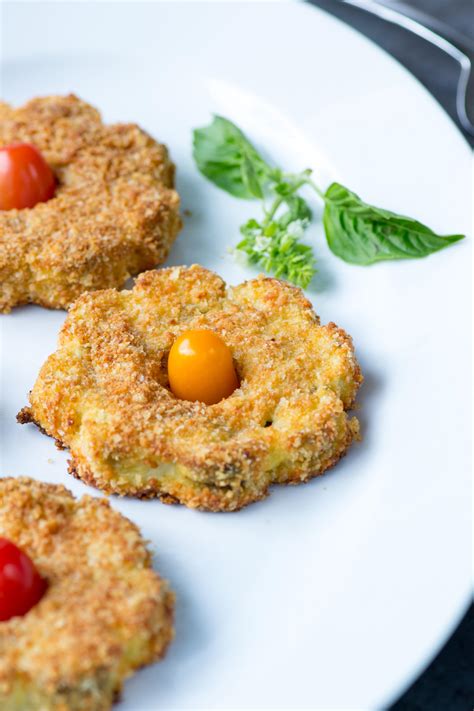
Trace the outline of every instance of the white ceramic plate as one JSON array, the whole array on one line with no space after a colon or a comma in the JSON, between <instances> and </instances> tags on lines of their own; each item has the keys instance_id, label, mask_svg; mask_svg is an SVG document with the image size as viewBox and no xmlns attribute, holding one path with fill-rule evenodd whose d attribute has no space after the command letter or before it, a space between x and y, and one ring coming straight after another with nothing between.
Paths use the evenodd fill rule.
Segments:
<instances>
[{"instance_id":1,"label":"white ceramic plate","mask_svg":"<svg viewBox=\"0 0 474 711\"><path fill-rule=\"evenodd\" d=\"M305 486L274 489L270 498L237 514L205 514L151 502L113 498L113 505L139 524L156 549L159 569L170 579L177 594L177 636L164 662L139 673L126 686L122 710L241 708L382 708L402 692L439 648L465 609L470 594L469 537L469 488L470 240L420 261L381 264L368 268L345 265L327 250L320 225L313 226L309 236L318 255L320 271L309 294L324 322L333 319L353 335L366 380L359 399L364 438L331 473ZM254 273L236 265L226 250L238 237L238 225L256 209L217 190L199 175L191 160L191 129L208 121L213 110L234 119L271 156L289 170L312 166L322 183L337 178L370 201L419 218L441 232L470 231L471 155L467 145L429 94L393 60L355 32L320 11L299 4L71 3L3 3L2 96L16 104L36 95L73 91L100 107L107 121L136 121L169 145L178 167L178 185L185 209L192 211L170 257L169 264L201 262L234 284ZM53 349L64 314L28 306L0 319L3 340L1 417L2 475L23 474L68 485L77 495L88 489L66 474L66 456L35 429L14 423L42 362Z\"/></svg>"}]
</instances>

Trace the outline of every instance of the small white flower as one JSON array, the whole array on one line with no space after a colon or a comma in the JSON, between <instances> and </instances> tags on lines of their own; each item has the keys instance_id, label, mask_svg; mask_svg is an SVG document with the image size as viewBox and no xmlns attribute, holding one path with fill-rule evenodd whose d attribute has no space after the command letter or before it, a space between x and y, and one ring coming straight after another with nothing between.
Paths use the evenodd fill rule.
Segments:
<instances>
[{"instance_id":1,"label":"small white flower","mask_svg":"<svg viewBox=\"0 0 474 711\"><path fill-rule=\"evenodd\" d=\"M256 237L254 247L255 251L260 253L265 254L270 246L272 241L270 237L262 236L264 235L260 235Z\"/></svg>"},{"instance_id":2,"label":"small white flower","mask_svg":"<svg viewBox=\"0 0 474 711\"><path fill-rule=\"evenodd\" d=\"M297 239L301 239L304 235L304 231L307 225L307 220L296 219L288 224L287 230L287 234Z\"/></svg>"}]
</instances>

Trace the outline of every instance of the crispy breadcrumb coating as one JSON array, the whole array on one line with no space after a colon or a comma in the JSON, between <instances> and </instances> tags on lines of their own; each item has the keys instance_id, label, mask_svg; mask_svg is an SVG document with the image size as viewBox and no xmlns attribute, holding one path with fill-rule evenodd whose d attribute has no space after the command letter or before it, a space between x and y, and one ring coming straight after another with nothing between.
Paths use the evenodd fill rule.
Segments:
<instances>
[{"instance_id":1,"label":"crispy breadcrumb coating","mask_svg":"<svg viewBox=\"0 0 474 711\"><path fill-rule=\"evenodd\" d=\"M167 585L151 568L151 557L137 527L113 509L106 500L86 496L77 501L64 486L43 483L26 478L0 478L0 535L9 539L28 554L41 575L47 579L48 587L42 599L27 614L0 623L0 708L4 711L106 711L119 694L124 680L136 669L163 656L173 635L173 615L174 597Z\"/></svg>"},{"instance_id":2,"label":"crispy breadcrumb coating","mask_svg":"<svg viewBox=\"0 0 474 711\"><path fill-rule=\"evenodd\" d=\"M7 312L16 305L31 302L53 308L65 308L84 291L122 286L128 277L163 262L181 226L178 195L174 189L174 165L170 162L166 147L159 144L134 124L104 125L97 110L74 96L36 98L16 109L0 101L0 146L25 142L34 144L41 152L57 178L57 189L53 198L30 209L0 211L0 312Z\"/></svg>"},{"instance_id":3,"label":"crispy breadcrumb coating","mask_svg":"<svg viewBox=\"0 0 474 711\"><path fill-rule=\"evenodd\" d=\"M139 496L159 496L165 501L213 511L236 510L267 495L271 483L300 483L320 474L338 461L358 434L358 421L345 413L352 405L362 378L350 337L332 322L323 327L301 290L277 279L260 277L229 289L220 277L198 265L155 270L140 275L132 291L107 290L83 295L71 308L60 334L58 350L47 359L30 394L31 407L21 410L19 422L33 421L73 454L69 469L75 476L108 492ZM241 386L229 397L212 406L177 399L169 389L166 358L176 337L190 328L208 328L218 333L231 349Z\"/></svg>"}]
</instances>

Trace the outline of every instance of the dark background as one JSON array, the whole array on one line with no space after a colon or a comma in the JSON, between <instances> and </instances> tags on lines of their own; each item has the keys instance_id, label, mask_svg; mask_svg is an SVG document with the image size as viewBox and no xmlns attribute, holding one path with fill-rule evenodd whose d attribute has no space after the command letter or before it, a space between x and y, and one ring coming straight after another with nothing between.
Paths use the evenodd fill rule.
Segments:
<instances>
[{"instance_id":1,"label":"dark background","mask_svg":"<svg viewBox=\"0 0 474 711\"><path fill-rule=\"evenodd\" d=\"M471 146L474 147L474 137L463 131L458 121L455 106L457 80L459 76L459 66L457 62L439 49L407 31L369 14L357 8L347 5L341 0L309 0L310 3L325 10L341 19L373 40L391 54L424 84L452 118ZM429 14L462 34L474 43L474 0L402 0L405 4ZM390 0L384 0L384 4L390 6Z\"/></svg>"},{"instance_id":2,"label":"dark background","mask_svg":"<svg viewBox=\"0 0 474 711\"><path fill-rule=\"evenodd\" d=\"M456 115L455 102L457 81L459 74L458 64L445 53L406 31L368 14L362 10L346 5L340 0L308 0L313 4L338 17L370 38L385 49L414 74L430 91L453 119L468 142L474 148L474 138L462 130ZM471 711L474 707L474 672L473 667L474 611L472 607L444 648L421 676L403 696L392 706L390 711ZM405 4L427 13L462 33L474 42L474 0L404 0Z\"/></svg>"}]
</instances>

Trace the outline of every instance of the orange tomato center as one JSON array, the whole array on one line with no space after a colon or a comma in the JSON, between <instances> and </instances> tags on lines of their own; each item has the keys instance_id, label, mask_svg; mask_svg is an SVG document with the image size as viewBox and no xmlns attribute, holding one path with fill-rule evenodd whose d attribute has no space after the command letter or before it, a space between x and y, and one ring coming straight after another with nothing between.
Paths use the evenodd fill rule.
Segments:
<instances>
[{"instance_id":1,"label":"orange tomato center","mask_svg":"<svg viewBox=\"0 0 474 711\"><path fill-rule=\"evenodd\" d=\"M4 210L30 208L34 207L37 203L46 201L53 197L55 190L55 176L39 151L32 145L19 143L0 148L0 209Z\"/></svg>"},{"instance_id":2,"label":"orange tomato center","mask_svg":"<svg viewBox=\"0 0 474 711\"><path fill-rule=\"evenodd\" d=\"M170 387L174 395L180 399L203 402L208 405L214 404L229 396L239 385L230 349L218 334L209 330L196 329L186 331L176 339L170 351L168 363L168 372Z\"/></svg>"}]
</instances>

